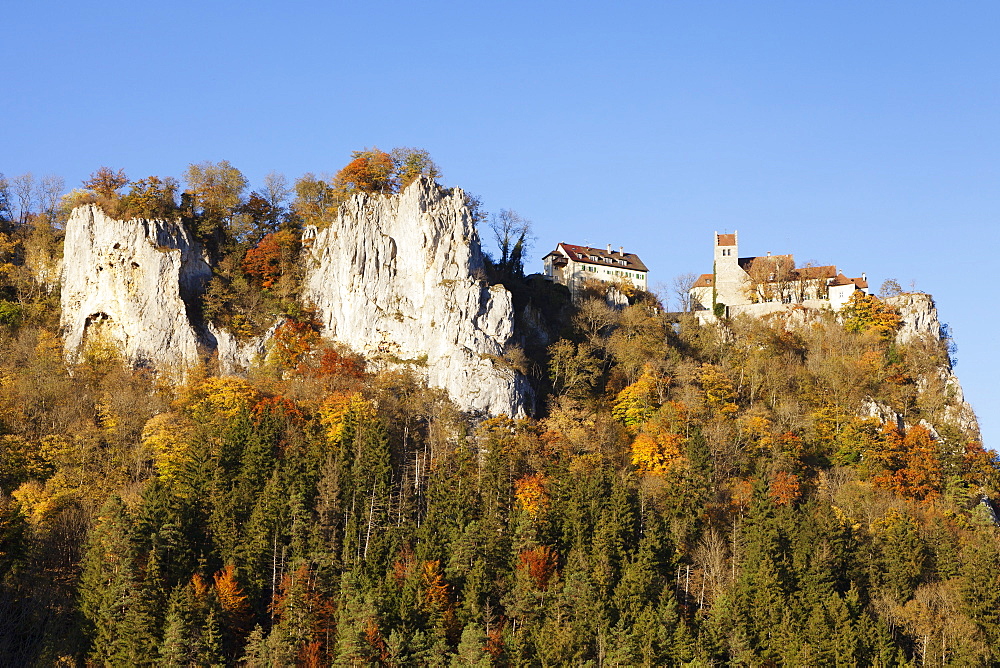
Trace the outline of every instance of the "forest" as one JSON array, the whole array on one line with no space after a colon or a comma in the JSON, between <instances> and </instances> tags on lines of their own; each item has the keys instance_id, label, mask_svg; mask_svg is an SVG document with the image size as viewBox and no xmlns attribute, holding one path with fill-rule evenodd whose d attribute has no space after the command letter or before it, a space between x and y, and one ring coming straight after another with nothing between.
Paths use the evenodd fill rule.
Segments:
<instances>
[{"instance_id":1,"label":"forest","mask_svg":"<svg viewBox=\"0 0 1000 668\"><path fill-rule=\"evenodd\" d=\"M619 285L629 304L615 306L598 284L572 303L567 291L525 274L519 262L527 228L513 226L482 280L507 285L519 307L542 313L543 333L521 324L523 367L538 390L538 414L524 420L463 414L444 393L422 383L419 367L366 360L322 337L310 306L297 301L303 226L327 222L355 191L391 196L419 175L441 175L426 151L365 149L331 178L271 176L253 193L240 171L227 162L191 164L183 182L159 176L135 180L105 167L60 201L40 185L0 177L0 664L23 666L726 666L984 666L1000 664L1000 537L991 505L1000 488L1000 461L956 422L939 370L952 364L947 336L898 343L899 313L877 296L858 296L840 313L812 312L701 325L692 314L667 311L659 296ZM75 363L66 363L60 341L58 275L62 227L71 208L93 202L118 217L180 216L213 256L214 274L201 300L202 316L249 337L283 317L267 357L245 377L220 376L210 357L179 385L125 363L114 346L94 340ZM905 425L881 421L862 408L874 402L902 415ZM483 233L491 219L469 196Z\"/></svg>"}]
</instances>

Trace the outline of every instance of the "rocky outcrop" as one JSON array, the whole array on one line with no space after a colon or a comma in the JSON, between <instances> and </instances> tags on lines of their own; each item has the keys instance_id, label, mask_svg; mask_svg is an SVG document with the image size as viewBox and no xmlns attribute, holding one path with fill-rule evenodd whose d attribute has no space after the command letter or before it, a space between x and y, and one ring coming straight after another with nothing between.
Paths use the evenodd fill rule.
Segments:
<instances>
[{"instance_id":1,"label":"rocky outcrop","mask_svg":"<svg viewBox=\"0 0 1000 668\"><path fill-rule=\"evenodd\" d=\"M917 343L922 340L929 341L938 344L942 342L942 327L934 300L931 295L920 293L904 293L896 296L886 298L885 302L899 311L901 322L896 335L896 344L903 346ZM966 433L972 435L979 435L978 422L972 407L965 400L963 390L950 362L947 360L930 374L916 380L918 389L922 394L928 392L943 399L944 405L936 420L953 424ZM925 424L935 434L934 426Z\"/></svg>"},{"instance_id":2,"label":"rocky outcrop","mask_svg":"<svg viewBox=\"0 0 1000 668\"><path fill-rule=\"evenodd\" d=\"M463 409L490 414L524 415L529 388L526 378L503 362L503 355L513 336L514 319L511 295L500 285L489 286L481 279L484 263L474 222L461 190L445 190L429 180L420 179L396 196L356 195L342 206L338 220L306 241L309 246L303 296L317 307L325 335L352 347L369 358L395 364L406 363L422 373L431 386L443 388Z\"/></svg>"},{"instance_id":3,"label":"rocky outcrop","mask_svg":"<svg viewBox=\"0 0 1000 668\"><path fill-rule=\"evenodd\" d=\"M199 337L191 322L185 297L196 298L212 273L199 246L178 221L137 219L128 221L114 220L94 204L75 208L66 224L61 299L61 322L67 356L74 359L90 339L98 335L117 345L127 360L138 366L148 365L177 375L199 360Z\"/></svg>"},{"instance_id":4,"label":"rocky outcrop","mask_svg":"<svg viewBox=\"0 0 1000 668\"><path fill-rule=\"evenodd\" d=\"M920 293L906 293L886 298L885 302L899 311L901 318L901 324L896 336L897 343L904 344L927 337L937 340L941 338L941 325L935 303L931 295Z\"/></svg>"},{"instance_id":5,"label":"rocky outcrop","mask_svg":"<svg viewBox=\"0 0 1000 668\"><path fill-rule=\"evenodd\" d=\"M475 226L461 190L447 191L428 180L418 180L399 196L358 195L345 204L330 228L306 235L304 298L316 306L327 337L343 342L380 364L411 364L432 386L444 388L463 409L490 414L524 415L530 388L525 378L505 362L504 355L513 335L514 319L511 295L501 286L488 286L482 279L484 263ZM67 358L77 358L89 340L99 337L117 346L133 365L154 367L178 378L207 353L216 352L221 373L239 373L267 356L267 343L274 329L262 338L244 342L211 324L201 325L191 314L212 272L201 248L178 220L114 220L93 204L75 209L67 223L62 276L62 322Z\"/></svg>"}]
</instances>

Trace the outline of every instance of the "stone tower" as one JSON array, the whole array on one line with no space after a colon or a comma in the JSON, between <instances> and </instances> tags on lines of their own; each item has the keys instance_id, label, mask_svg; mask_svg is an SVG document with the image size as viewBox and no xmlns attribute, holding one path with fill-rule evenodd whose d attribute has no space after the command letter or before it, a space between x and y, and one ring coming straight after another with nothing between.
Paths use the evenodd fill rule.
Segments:
<instances>
[{"instance_id":1,"label":"stone tower","mask_svg":"<svg viewBox=\"0 0 1000 668\"><path fill-rule=\"evenodd\" d=\"M739 266L738 247L738 235L735 231L731 234L719 234L715 231L714 240L714 246L715 302L725 304L726 306L741 305L751 303L746 295L746 289L748 282L748 274Z\"/></svg>"}]
</instances>

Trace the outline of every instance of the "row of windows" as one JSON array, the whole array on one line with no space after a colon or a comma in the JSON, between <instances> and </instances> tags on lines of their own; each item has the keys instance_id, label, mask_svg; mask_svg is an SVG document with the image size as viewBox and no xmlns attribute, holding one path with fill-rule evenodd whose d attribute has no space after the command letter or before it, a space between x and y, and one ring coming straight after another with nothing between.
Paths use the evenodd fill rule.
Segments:
<instances>
[{"instance_id":1,"label":"row of windows","mask_svg":"<svg viewBox=\"0 0 1000 668\"><path fill-rule=\"evenodd\" d=\"M612 275L634 279L642 280L642 274L634 272L605 269L602 272ZM582 270L588 272L597 273L602 270L595 267L583 265Z\"/></svg>"}]
</instances>

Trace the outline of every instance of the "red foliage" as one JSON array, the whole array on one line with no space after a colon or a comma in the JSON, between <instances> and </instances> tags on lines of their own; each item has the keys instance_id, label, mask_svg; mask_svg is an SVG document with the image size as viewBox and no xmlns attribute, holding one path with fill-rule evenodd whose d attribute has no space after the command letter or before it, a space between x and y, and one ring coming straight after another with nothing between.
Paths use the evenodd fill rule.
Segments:
<instances>
[{"instance_id":1,"label":"red foliage","mask_svg":"<svg viewBox=\"0 0 1000 668\"><path fill-rule=\"evenodd\" d=\"M494 665L506 665L504 660L506 651L505 644L503 638L503 626L498 626L489 630L484 651L490 655Z\"/></svg>"},{"instance_id":2,"label":"red foliage","mask_svg":"<svg viewBox=\"0 0 1000 668\"><path fill-rule=\"evenodd\" d=\"M526 569L528 574L533 580L538 588L542 590L546 589L552 576L555 572L557 563L557 553L551 548L545 545L532 549L520 552L518 570Z\"/></svg>"},{"instance_id":3,"label":"red foliage","mask_svg":"<svg viewBox=\"0 0 1000 668\"><path fill-rule=\"evenodd\" d=\"M305 420L305 416L294 402L282 396L275 396L273 397L266 397L257 402L251 409L251 413L257 423L265 416L283 417L301 425Z\"/></svg>"},{"instance_id":4,"label":"red foliage","mask_svg":"<svg viewBox=\"0 0 1000 668\"><path fill-rule=\"evenodd\" d=\"M342 377L361 378L364 374L364 368L363 364L360 360L342 355L336 350L332 348L328 348L324 350L318 366L313 372L314 377Z\"/></svg>"},{"instance_id":5,"label":"red foliage","mask_svg":"<svg viewBox=\"0 0 1000 668\"><path fill-rule=\"evenodd\" d=\"M271 288L289 267L295 258L298 241L294 234L288 231L281 231L268 234L253 248L247 251L243 264L244 272L260 280L263 288Z\"/></svg>"},{"instance_id":6,"label":"red foliage","mask_svg":"<svg viewBox=\"0 0 1000 668\"><path fill-rule=\"evenodd\" d=\"M369 646L378 657L382 665L388 665L391 658L388 647L385 641L377 623L374 619L368 619L365 624L365 630L364 632L366 641Z\"/></svg>"}]
</instances>

